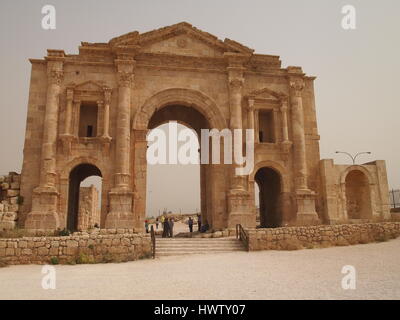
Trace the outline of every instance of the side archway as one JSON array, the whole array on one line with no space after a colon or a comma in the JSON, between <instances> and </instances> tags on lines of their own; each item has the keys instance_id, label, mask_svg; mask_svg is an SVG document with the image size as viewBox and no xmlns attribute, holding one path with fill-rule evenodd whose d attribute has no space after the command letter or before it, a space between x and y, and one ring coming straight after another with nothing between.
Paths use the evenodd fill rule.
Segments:
<instances>
[{"instance_id":1,"label":"side archway","mask_svg":"<svg viewBox=\"0 0 400 320\"><path fill-rule=\"evenodd\" d=\"M282 205L281 201L282 191L282 181L280 173L274 169L270 167L263 167L258 169L254 177L254 179L258 186L259 192L259 210L260 220L259 227L264 228L277 227L282 226L283 217L282 212Z\"/></svg>"},{"instance_id":2,"label":"side archway","mask_svg":"<svg viewBox=\"0 0 400 320\"><path fill-rule=\"evenodd\" d=\"M371 185L369 175L366 174L365 169L360 171L360 168L353 168L347 172L343 175L344 183L344 188L346 203L346 210L348 219L371 219L373 214L372 210L371 195Z\"/></svg>"},{"instance_id":3,"label":"side archway","mask_svg":"<svg viewBox=\"0 0 400 320\"><path fill-rule=\"evenodd\" d=\"M98 167L92 164L88 163L81 163L73 168L70 172L69 176L68 185L68 201L67 203L68 207L67 211L66 228L70 231L77 231L78 229L79 216L80 194L80 185L82 181L89 177L93 176L102 177L102 173Z\"/></svg>"}]
</instances>

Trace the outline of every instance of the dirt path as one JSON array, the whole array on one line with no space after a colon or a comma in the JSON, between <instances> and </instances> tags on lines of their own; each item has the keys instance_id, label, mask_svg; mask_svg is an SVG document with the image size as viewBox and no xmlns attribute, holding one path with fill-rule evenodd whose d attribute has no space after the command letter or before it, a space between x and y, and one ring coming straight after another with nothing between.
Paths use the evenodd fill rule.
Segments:
<instances>
[{"instance_id":1,"label":"dirt path","mask_svg":"<svg viewBox=\"0 0 400 320\"><path fill-rule=\"evenodd\" d=\"M400 239L387 242L345 247L294 251L268 251L248 253L242 252L179 257L169 257L118 264L56 266L57 278L57 288L53 290L44 290L41 286L41 266L13 266L0 269L0 299L223 299L352 299L400 299ZM357 272L356 290L342 290L341 285L342 275L341 270L344 265L353 265Z\"/></svg>"}]
</instances>

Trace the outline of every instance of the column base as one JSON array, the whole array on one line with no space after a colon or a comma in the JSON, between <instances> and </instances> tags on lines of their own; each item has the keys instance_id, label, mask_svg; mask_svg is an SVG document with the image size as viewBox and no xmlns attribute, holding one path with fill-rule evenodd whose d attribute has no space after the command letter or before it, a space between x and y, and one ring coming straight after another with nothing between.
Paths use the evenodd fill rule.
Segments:
<instances>
[{"instance_id":1,"label":"column base","mask_svg":"<svg viewBox=\"0 0 400 320\"><path fill-rule=\"evenodd\" d=\"M250 195L247 191L240 189L230 189L228 196L228 211L229 217L228 224L228 228L235 228L237 224L241 224L243 227L250 228L254 228L256 225L256 216L255 212L251 212L250 208L251 208L249 201L250 201Z\"/></svg>"},{"instance_id":2,"label":"column base","mask_svg":"<svg viewBox=\"0 0 400 320\"><path fill-rule=\"evenodd\" d=\"M57 230L59 227L58 216L57 212L45 212L31 211L27 216L25 222L25 229L35 232L39 231L40 232L49 232Z\"/></svg>"},{"instance_id":3,"label":"column base","mask_svg":"<svg viewBox=\"0 0 400 320\"><path fill-rule=\"evenodd\" d=\"M60 226L59 218L57 211L58 200L59 194L56 188L52 186L42 186L35 189L33 193L32 200L32 211L27 214L24 225L26 230L35 231L45 231L45 232L57 230Z\"/></svg>"},{"instance_id":4,"label":"column base","mask_svg":"<svg viewBox=\"0 0 400 320\"><path fill-rule=\"evenodd\" d=\"M300 190L296 191L297 212L296 221L296 225L315 225L322 224L315 209L315 201L316 195L313 191L304 189L306 190Z\"/></svg>"},{"instance_id":5,"label":"column base","mask_svg":"<svg viewBox=\"0 0 400 320\"><path fill-rule=\"evenodd\" d=\"M107 215L105 223L105 229L130 229L134 228L135 221L133 211L133 193L130 189L126 188L117 188L112 190L109 194L110 200L110 211Z\"/></svg>"}]
</instances>

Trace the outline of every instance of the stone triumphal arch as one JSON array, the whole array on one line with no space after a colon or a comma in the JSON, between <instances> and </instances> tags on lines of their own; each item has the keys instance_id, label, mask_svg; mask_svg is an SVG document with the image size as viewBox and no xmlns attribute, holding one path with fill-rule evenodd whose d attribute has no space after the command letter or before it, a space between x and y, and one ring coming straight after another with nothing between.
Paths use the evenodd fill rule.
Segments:
<instances>
[{"instance_id":1,"label":"stone triumphal arch","mask_svg":"<svg viewBox=\"0 0 400 320\"><path fill-rule=\"evenodd\" d=\"M133 32L112 39L106 43L81 42L78 54L67 54L62 50L48 50L45 59L30 59L32 65L21 186L21 194L24 200L18 221L20 225L32 230L77 229L77 194L81 180L92 175L102 177L100 224L102 228L132 228L142 231L146 204L146 136L150 130L170 120L181 122L199 133L200 129L252 129L255 133L254 170L249 176L236 176L235 171L236 165L201 164L201 214L213 229L233 228L239 223L246 227L257 227L255 198L260 197L260 227L270 227L324 223L336 223L343 220L387 219L389 213L386 171L384 161L377 161L361 165L363 171L352 172L349 166L334 164L332 160L320 160L319 141L315 108L313 77L305 74L300 67L282 67L278 56L258 54L248 47L229 39L223 41L184 22L145 33ZM370 205L359 210L355 202L359 201L354 192L358 185L363 189L363 199L369 199ZM259 195L254 192L255 183L259 188Z\"/></svg>"}]
</instances>

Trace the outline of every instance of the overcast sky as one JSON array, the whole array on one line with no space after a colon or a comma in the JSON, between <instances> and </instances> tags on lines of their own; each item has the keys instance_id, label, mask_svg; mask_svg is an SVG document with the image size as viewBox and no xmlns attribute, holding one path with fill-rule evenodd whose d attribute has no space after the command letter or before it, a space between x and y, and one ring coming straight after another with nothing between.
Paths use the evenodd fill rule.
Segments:
<instances>
[{"instance_id":1,"label":"overcast sky","mask_svg":"<svg viewBox=\"0 0 400 320\"><path fill-rule=\"evenodd\" d=\"M400 65L399 17L400 1L396 0L371 1L299 0L260 1L210 0L111 1L93 0L68 1L0 0L0 62L1 66L0 79L0 173L21 170L30 72L29 58L43 58L47 48L63 49L68 53L77 54L80 41L97 42L108 42L111 38L135 30L142 32L185 21L222 39L230 38L254 49L257 53L280 55L283 66L298 65L309 75L317 76L315 90L321 152L321 158L333 158L338 163L350 163L344 155L335 155L335 149L351 152L372 151L372 155L360 157L360 162L381 159L386 159L390 188L400 188L400 131L399 127L400 105L398 101ZM151 212L166 207L171 210L195 211L199 206L198 187L190 187L192 180L198 185L198 172L193 168L165 168L153 168L149 175ZM47 3L55 6L57 15L56 30L46 31L41 28L41 7ZM356 30L345 30L341 28L342 6L351 3L357 10Z\"/></svg>"}]
</instances>

